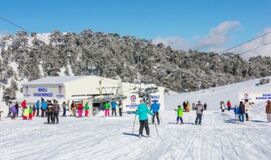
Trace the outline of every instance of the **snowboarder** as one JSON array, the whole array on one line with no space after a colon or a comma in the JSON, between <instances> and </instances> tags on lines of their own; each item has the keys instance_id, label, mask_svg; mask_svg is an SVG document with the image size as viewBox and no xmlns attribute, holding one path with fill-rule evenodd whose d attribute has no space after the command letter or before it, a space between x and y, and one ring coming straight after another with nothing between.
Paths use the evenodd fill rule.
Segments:
<instances>
[{"instance_id":1,"label":"snowboarder","mask_svg":"<svg viewBox=\"0 0 271 160\"><path fill-rule=\"evenodd\" d=\"M77 107L78 113L78 117L82 117L83 111L83 102L82 101L78 103Z\"/></svg>"},{"instance_id":2,"label":"snowboarder","mask_svg":"<svg viewBox=\"0 0 271 160\"><path fill-rule=\"evenodd\" d=\"M117 115L116 112L117 104L115 100L114 99L111 103L112 114L111 112L112 116L115 115L116 116Z\"/></svg>"},{"instance_id":3,"label":"snowboarder","mask_svg":"<svg viewBox=\"0 0 271 160\"><path fill-rule=\"evenodd\" d=\"M65 101L62 103L62 107L63 111L62 117L66 117L66 115L67 105Z\"/></svg>"},{"instance_id":4,"label":"snowboarder","mask_svg":"<svg viewBox=\"0 0 271 160\"><path fill-rule=\"evenodd\" d=\"M153 116L154 115L148 108L146 103L142 100L140 100L140 103L135 113L137 115L139 115L140 128L139 129L139 137L142 137L143 135L143 129L145 128L147 136L149 137L150 136L150 132L148 124L148 115L146 114L149 114Z\"/></svg>"},{"instance_id":5,"label":"snowboarder","mask_svg":"<svg viewBox=\"0 0 271 160\"><path fill-rule=\"evenodd\" d=\"M207 103L204 103L204 110L207 110Z\"/></svg>"},{"instance_id":6,"label":"snowboarder","mask_svg":"<svg viewBox=\"0 0 271 160\"><path fill-rule=\"evenodd\" d=\"M180 124L183 124L183 117L182 119L183 115L183 108L180 104L177 109L174 110L177 111L177 118L176 121L177 119L176 125L177 123L178 125L180 120Z\"/></svg>"},{"instance_id":7,"label":"snowboarder","mask_svg":"<svg viewBox=\"0 0 271 160\"><path fill-rule=\"evenodd\" d=\"M89 113L90 107L88 102L86 102L84 106L85 113L85 117L88 117L89 115Z\"/></svg>"},{"instance_id":8,"label":"snowboarder","mask_svg":"<svg viewBox=\"0 0 271 160\"><path fill-rule=\"evenodd\" d=\"M47 116L47 111L46 113L48 106L44 99L42 97L41 102L41 111L42 111L41 115L42 117Z\"/></svg>"},{"instance_id":9,"label":"snowboarder","mask_svg":"<svg viewBox=\"0 0 271 160\"><path fill-rule=\"evenodd\" d=\"M220 108L223 113L225 109L225 105L223 101L221 101L220 104Z\"/></svg>"},{"instance_id":10,"label":"snowboarder","mask_svg":"<svg viewBox=\"0 0 271 160\"><path fill-rule=\"evenodd\" d=\"M104 108L105 112L105 116L109 116L111 114L109 113L110 105L108 101L106 103L105 101Z\"/></svg>"},{"instance_id":11,"label":"snowboarder","mask_svg":"<svg viewBox=\"0 0 271 160\"><path fill-rule=\"evenodd\" d=\"M160 104L156 102L159 102L156 100L155 99L152 105L151 104L150 111L154 112L153 113L152 122L153 125L155 122L155 117L156 117L158 125L160 124L159 114Z\"/></svg>"},{"instance_id":12,"label":"snowboarder","mask_svg":"<svg viewBox=\"0 0 271 160\"><path fill-rule=\"evenodd\" d=\"M39 116L40 105L40 101L39 100L35 103L36 115L37 116Z\"/></svg>"},{"instance_id":13,"label":"snowboarder","mask_svg":"<svg viewBox=\"0 0 271 160\"><path fill-rule=\"evenodd\" d=\"M55 100L54 99L53 110L53 119L52 123L54 124L54 123L58 124L59 122L59 115L60 107L57 101Z\"/></svg>"},{"instance_id":14,"label":"snowboarder","mask_svg":"<svg viewBox=\"0 0 271 160\"><path fill-rule=\"evenodd\" d=\"M196 112L197 116L195 122L196 126L197 124L201 125L202 117L204 108L200 101L198 101L198 104L196 106Z\"/></svg>"},{"instance_id":15,"label":"snowboarder","mask_svg":"<svg viewBox=\"0 0 271 160\"><path fill-rule=\"evenodd\" d=\"M228 99L227 104L227 108L229 112L231 110L231 106L232 106L230 101Z\"/></svg>"},{"instance_id":16,"label":"snowboarder","mask_svg":"<svg viewBox=\"0 0 271 160\"><path fill-rule=\"evenodd\" d=\"M246 99L244 103L245 109L245 113L246 121L249 121L250 117L249 118L250 105L248 100Z\"/></svg>"},{"instance_id":17,"label":"snowboarder","mask_svg":"<svg viewBox=\"0 0 271 160\"><path fill-rule=\"evenodd\" d=\"M235 121L238 121L239 117L238 119L240 113L240 109L236 104L233 110L235 115Z\"/></svg>"},{"instance_id":18,"label":"snowboarder","mask_svg":"<svg viewBox=\"0 0 271 160\"><path fill-rule=\"evenodd\" d=\"M121 100L120 99L118 105L119 111L119 115L122 116L122 111L123 105Z\"/></svg>"},{"instance_id":19,"label":"snowboarder","mask_svg":"<svg viewBox=\"0 0 271 160\"><path fill-rule=\"evenodd\" d=\"M53 105L51 101L48 101L47 112L47 122L48 124L52 123L54 118L53 115Z\"/></svg>"},{"instance_id":20,"label":"snowboarder","mask_svg":"<svg viewBox=\"0 0 271 160\"><path fill-rule=\"evenodd\" d=\"M270 123L271 121L271 101L269 100L268 99L266 107L266 111L268 123Z\"/></svg>"},{"instance_id":21,"label":"snowboarder","mask_svg":"<svg viewBox=\"0 0 271 160\"><path fill-rule=\"evenodd\" d=\"M240 101L239 108L239 120L240 122L244 122L245 106L242 101Z\"/></svg>"}]
</instances>

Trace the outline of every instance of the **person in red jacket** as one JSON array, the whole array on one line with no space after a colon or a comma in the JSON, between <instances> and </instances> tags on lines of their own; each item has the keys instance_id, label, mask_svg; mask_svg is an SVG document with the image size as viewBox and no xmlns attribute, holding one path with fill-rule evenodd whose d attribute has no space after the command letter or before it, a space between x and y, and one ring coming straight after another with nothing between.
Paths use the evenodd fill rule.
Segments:
<instances>
[{"instance_id":1,"label":"person in red jacket","mask_svg":"<svg viewBox=\"0 0 271 160\"><path fill-rule=\"evenodd\" d=\"M27 106L26 100L23 100L23 102L21 104L22 109L25 109Z\"/></svg>"},{"instance_id":2,"label":"person in red jacket","mask_svg":"<svg viewBox=\"0 0 271 160\"><path fill-rule=\"evenodd\" d=\"M231 103L228 99L227 103L227 107L229 112L231 109Z\"/></svg>"},{"instance_id":3,"label":"person in red jacket","mask_svg":"<svg viewBox=\"0 0 271 160\"><path fill-rule=\"evenodd\" d=\"M78 111L78 117L82 117L83 111L83 102L81 102L83 101L79 102L77 107Z\"/></svg>"}]
</instances>

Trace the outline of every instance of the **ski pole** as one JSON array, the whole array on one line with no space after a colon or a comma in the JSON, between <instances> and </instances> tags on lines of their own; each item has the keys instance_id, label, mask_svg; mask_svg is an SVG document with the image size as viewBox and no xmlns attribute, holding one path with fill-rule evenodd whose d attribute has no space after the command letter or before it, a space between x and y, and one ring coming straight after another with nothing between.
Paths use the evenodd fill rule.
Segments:
<instances>
[{"instance_id":1,"label":"ski pole","mask_svg":"<svg viewBox=\"0 0 271 160\"><path fill-rule=\"evenodd\" d=\"M156 130L157 136L160 137L158 131L156 123L154 123Z\"/></svg>"},{"instance_id":2,"label":"ski pole","mask_svg":"<svg viewBox=\"0 0 271 160\"><path fill-rule=\"evenodd\" d=\"M135 113L133 125L132 133L134 133L134 130L136 118L136 114Z\"/></svg>"}]
</instances>

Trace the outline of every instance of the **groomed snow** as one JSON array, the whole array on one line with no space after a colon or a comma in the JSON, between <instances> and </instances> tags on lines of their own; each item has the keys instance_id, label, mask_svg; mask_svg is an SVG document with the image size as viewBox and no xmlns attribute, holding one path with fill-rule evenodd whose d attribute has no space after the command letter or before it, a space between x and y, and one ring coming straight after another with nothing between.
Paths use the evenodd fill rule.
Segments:
<instances>
[{"instance_id":1,"label":"groomed snow","mask_svg":"<svg viewBox=\"0 0 271 160\"><path fill-rule=\"evenodd\" d=\"M258 80L249 81L197 92L181 94L182 98L186 99L190 97L197 101L199 97L210 103L207 110L204 113L202 126L193 125L196 116L194 111L188 113L184 113L184 125L175 125L176 113L173 109L177 106L166 104L167 111L161 112L161 125L157 126L160 137L156 133L155 125L150 125L151 137L147 138L144 137L140 139L132 133L134 115L126 114L122 117L104 117L102 112L98 116L88 118L60 117L60 124L56 125L52 125L44 124L47 118L35 118L31 121L24 121L20 119L12 120L6 118L0 122L0 159L9 160L11 159L30 160L40 159L61 160L71 159L90 160L139 160L195 160L193 159L212 160L222 159L227 160L269 160L271 156L271 124L266 123L265 104L257 104L252 106L251 113L251 121L242 124L234 122L234 116L233 111L222 113L216 106L220 99L228 99L235 98L236 93L243 87L253 89L253 87ZM178 95L172 95L166 98L182 103ZM136 135L138 132L139 122L136 120L135 131ZM260 87L269 87L269 84Z\"/></svg>"},{"instance_id":2,"label":"groomed snow","mask_svg":"<svg viewBox=\"0 0 271 160\"><path fill-rule=\"evenodd\" d=\"M73 159L88 160L115 159L124 159L169 160L174 159L178 160L187 159L193 159L214 160L221 159L230 160L234 159L241 160L253 160L258 159L265 160L269 160L271 156L271 141L270 137L271 131L271 125L266 122L263 105L253 109L252 121L243 124L235 123L233 119L233 112L227 112L222 114L220 111L205 111L202 126L191 125L194 121L195 116L194 112L184 114L185 125L175 125L175 111L166 111L162 113L162 124L158 126L158 130L160 137L157 136L154 125L150 125L151 133L151 138L144 137L140 139L132 134L132 130L134 115L126 115L123 117L110 117L106 118L102 116L87 118L78 118L68 117L60 118L60 124L56 125L42 124L47 120L44 118L35 118L31 121L24 121L20 119L14 120L6 119L0 122L0 148L1 158L6 160L13 159L27 160L44 159L56 160ZM135 133L138 133L138 122L136 121Z\"/></svg>"}]
</instances>

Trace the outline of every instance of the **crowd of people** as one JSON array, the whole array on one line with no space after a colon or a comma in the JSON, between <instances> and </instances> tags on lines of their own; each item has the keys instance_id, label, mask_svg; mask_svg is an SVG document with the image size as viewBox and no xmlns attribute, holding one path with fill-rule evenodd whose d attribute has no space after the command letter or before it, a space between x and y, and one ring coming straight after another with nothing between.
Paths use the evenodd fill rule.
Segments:
<instances>
[{"instance_id":1,"label":"crowd of people","mask_svg":"<svg viewBox=\"0 0 271 160\"><path fill-rule=\"evenodd\" d=\"M77 117L79 118L84 116L88 118L91 108L87 100L83 105L83 101L72 101L70 107L67 102L63 102L61 108L56 100L49 100L45 101L42 97L40 101L39 99L34 105L27 105L26 99L19 106L18 102L9 102L9 108L8 117L11 117L12 120L19 116L19 110L22 109L22 116L23 120L32 120L32 118L38 116L43 117L47 117L47 124L59 124L59 114L62 106L63 113L62 116L65 117L67 116L67 110L70 110L71 116ZM135 114L139 116L139 137L143 136L143 130L146 129L146 135L149 136L150 132L148 119L148 115L152 115L152 124L160 124L160 119L159 115L160 105L157 100L152 101L152 103L148 105L144 100L141 100L135 112ZM222 114L226 110L230 111L233 110L235 117L235 121L239 121L242 122L250 120L250 111L251 105L248 100L240 101L240 105L232 107L232 104L229 99L226 104L222 100L220 103L220 107ZM117 116L117 108L119 116L122 116L123 105L121 100L117 101L113 99L114 100L103 102L101 108L104 112L104 117L110 116L110 108L111 110L111 116ZM192 103L192 109L195 110L196 116L194 125L201 125L202 123L203 112L207 109L207 103L202 104L200 100L197 104ZM189 101L184 101L183 106L179 105L175 110L177 114L176 124L184 124L183 113L190 111L190 105ZM271 101L267 100L266 109L267 118L268 122L271 122Z\"/></svg>"}]
</instances>

